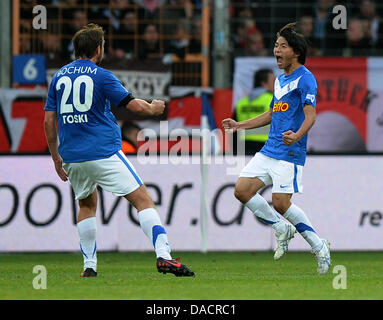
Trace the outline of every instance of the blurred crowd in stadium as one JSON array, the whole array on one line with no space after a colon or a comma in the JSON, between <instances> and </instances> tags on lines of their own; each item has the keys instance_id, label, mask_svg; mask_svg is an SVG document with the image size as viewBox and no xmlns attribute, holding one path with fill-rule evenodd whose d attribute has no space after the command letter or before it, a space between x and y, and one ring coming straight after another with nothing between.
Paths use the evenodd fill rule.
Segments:
<instances>
[{"instance_id":1,"label":"blurred crowd in stadium","mask_svg":"<svg viewBox=\"0 0 383 320\"><path fill-rule=\"evenodd\" d=\"M232 15L236 20L233 35L233 40L237 55L254 56L271 55L275 33L284 25L294 20L298 21L299 29L309 42L310 46L309 56L360 56L382 54L383 44L383 26L380 17L383 7L378 1L370 0L360 0L338 1L334 0L298 1L272 1L273 5L262 6L263 1L232 0ZM338 4L344 5L347 12L347 29L334 30L332 23L334 15L331 10Z\"/></svg>"},{"instance_id":2,"label":"blurred crowd in stadium","mask_svg":"<svg viewBox=\"0 0 383 320\"><path fill-rule=\"evenodd\" d=\"M175 54L181 58L187 53L201 53L201 6L200 1L184 0L98 0L94 1L78 0L57 1L53 0L38 1L30 0L21 0L21 28L20 33L22 53L30 53L39 51L47 54L47 60L67 60L73 57L73 46L71 39L76 31L89 22L97 23L102 26L105 32L106 46L105 44L106 62L118 59L129 59L133 57L141 59L162 57L166 54ZM47 8L48 28L46 34L41 37L37 37L38 43L33 43L36 37L30 36L34 32L31 25L32 15L31 6L37 4L43 5Z\"/></svg>"},{"instance_id":3,"label":"blurred crowd in stadium","mask_svg":"<svg viewBox=\"0 0 383 320\"><path fill-rule=\"evenodd\" d=\"M20 0L20 53L45 53L48 62L59 65L64 61L73 59L71 38L78 29L90 22L101 24L105 30L106 48L106 62L135 58L142 59L153 58L163 58L169 54L184 58L186 54L201 54L202 14L202 0L33 0ZM331 0L295 1L277 0L273 1L259 0L230 0L231 43L232 41L233 56L266 56L272 54L274 36L280 27L293 20L297 20L301 31L310 41L310 56L357 56L382 54L383 49L383 26L379 17L383 8L376 0L357 0L341 1ZM48 29L43 33L35 34L30 22L32 18L31 7L37 4L45 5L48 11ZM332 24L332 8L337 4L343 4L347 7L348 25L347 29L334 31ZM164 62L172 60L164 58Z\"/></svg>"}]
</instances>

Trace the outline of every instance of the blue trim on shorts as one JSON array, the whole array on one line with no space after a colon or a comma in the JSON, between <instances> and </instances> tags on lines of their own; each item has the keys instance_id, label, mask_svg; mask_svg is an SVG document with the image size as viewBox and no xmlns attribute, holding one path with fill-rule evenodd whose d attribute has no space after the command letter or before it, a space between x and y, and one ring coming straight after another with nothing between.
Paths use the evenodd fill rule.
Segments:
<instances>
[{"instance_id":1,"label":"blue trim on shorts","mask_svg":"<svg viewBox=\"0 0 383 320\"><path fill-rule=\"evenodd\" d=\"M297 173L298 169L297 164L294 164L294 179L293 184L294 188L294 192L297 193L299 192L298 188L297 179Z\"/></svg>"},{"instance_id":2,"label":"blue trim on shorts","mask_svg":"<svg viewBox=\"0 0 383 320\"><path fill-rule=\"evenodd\" d=\"M132 174L136 180L137 182L140 186L144 184L142 182L135 172L130 166L129 164L118 151L116 154L127 167Z\"/></svg>"}]
</instances>

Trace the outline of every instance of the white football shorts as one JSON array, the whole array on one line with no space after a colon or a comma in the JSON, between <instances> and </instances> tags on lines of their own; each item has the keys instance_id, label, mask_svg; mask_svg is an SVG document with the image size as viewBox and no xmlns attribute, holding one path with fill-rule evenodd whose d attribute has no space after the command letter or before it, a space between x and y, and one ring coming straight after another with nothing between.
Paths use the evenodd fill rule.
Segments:
<instances>
[{"instance_id":1,"label":"white football shorts","mask_svg":"<svg viewBox=\"0 0 383 320\"><path fill-rule=\"evenodd\" d=\"M63 166L67 173L71 184L74 191L76 200L84 199L93 193L93 192L98 185L117 196L124 196L134 191L142 185L143 183L141 179L133 166L121 150L108 158L74 163L64 163Z\"/></svg>"},{"instance_id":2,"label":"white football shorts","mask_svg":"<svg viewBox=\"0 0 383 320\"><path fill-rule=\"evenodd\" d=\"M272 189L272 193L286 193L290 194L295 193L302 193L303 191L302 178L303 166L292 163L287 161L275 159L258 152L249 162L240 173L239 177L258 178L265 183L266 186L273 185Z\"/></svg>"}]
</instances>

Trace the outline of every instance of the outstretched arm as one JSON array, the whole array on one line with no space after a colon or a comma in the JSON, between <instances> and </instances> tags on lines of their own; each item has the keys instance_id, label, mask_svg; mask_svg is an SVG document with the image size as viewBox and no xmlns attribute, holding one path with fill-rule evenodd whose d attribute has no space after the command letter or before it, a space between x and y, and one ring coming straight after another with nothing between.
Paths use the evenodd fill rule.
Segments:
<instances>
[{"instance_id":1,"label":"outstretched arm","mask_svg":"<svg viewBox=\"0 0 383 320\"><path fill-rule=\"evenodd\" d=\"M225 119L222 121L222 125L225 131L229 131L236 132L237 130L241 130L252 129L262 127L267 125L271 123L272 115L272 109L269 109L269 110L254 118L240 122L238 122L234 120L229 118Z\"/></svg>"},{"instance_id":2,"label":"outstretched arm","mask_svg":"<svg viewBox=\"0 0 383 320\"><path fill-rule=\"evenodd\" d=\"M165 102L161 100L154 100L150 103L144 100L135 98L130 101L126 106L127 109L133 112L141 115L156 116L160 115L163 113L165 106Z\"/></svg>"}]
</instances>

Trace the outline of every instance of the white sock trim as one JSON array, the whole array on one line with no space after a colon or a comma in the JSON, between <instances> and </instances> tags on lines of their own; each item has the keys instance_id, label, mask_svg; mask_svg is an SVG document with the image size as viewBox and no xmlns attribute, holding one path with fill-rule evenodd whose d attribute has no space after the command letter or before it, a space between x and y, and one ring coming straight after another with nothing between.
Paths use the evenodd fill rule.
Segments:
<instances>
[{"instance_id":1,"label":"white sock trim","mask_svg":"<svg viewBox=\"0 0 383 320\"><path fill-rule=\"evenodd\" d=\"M78 230L80 229L85 232L89 230L96 229L97 229L97 224L96 217L90 217L85 219L84 219L78 222L77 221L77 226Z\"/></svg>"}]
</instances>

